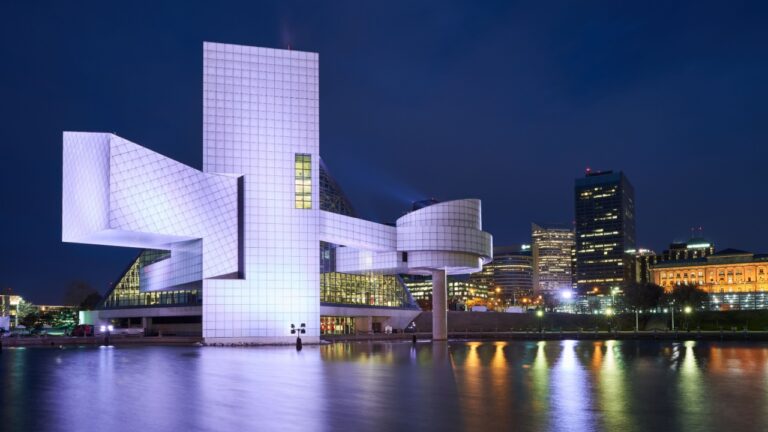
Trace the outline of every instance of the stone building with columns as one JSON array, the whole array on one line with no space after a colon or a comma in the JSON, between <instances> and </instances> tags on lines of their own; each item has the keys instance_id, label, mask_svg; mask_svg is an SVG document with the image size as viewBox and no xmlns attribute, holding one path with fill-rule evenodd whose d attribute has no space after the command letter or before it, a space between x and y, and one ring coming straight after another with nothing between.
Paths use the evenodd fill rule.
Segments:
<instances>
[{"instance_id":1,"label":"stone building with columns","mask_svg":"<svg viewBox=\"0 0 768 432\"><path fill-rule=\"evenodd\" d=\"M759 309L768 308L768 254L759 254L733 249L726 249L701 258L686 260L660 262L651 267L651 277L653 282L669 292L682 285L694 285L710 294L710 309Z\"/></svg>"}]
</instances>

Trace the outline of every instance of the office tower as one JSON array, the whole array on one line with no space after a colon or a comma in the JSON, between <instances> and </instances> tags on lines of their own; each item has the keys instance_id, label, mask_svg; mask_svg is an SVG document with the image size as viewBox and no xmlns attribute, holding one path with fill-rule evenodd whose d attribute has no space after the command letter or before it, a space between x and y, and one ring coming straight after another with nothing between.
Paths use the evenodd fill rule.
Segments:
<instances>
[{"instance_id":1,"label":"office tower","mask_svg":"<svg viewBox=\"0 0 768 432\"><path fill-rule=\"evenodd\" d=\"M585 177L575 180L576 250L576 283L580 292L594 291L606 293L615 288L621 288L629 278L626 251L635 249L635 204L634 189L625 175L621 172L603 171L593 172L588 170Z\"/></svg>"},{"instance_id":2,"label":"office tower","mask_svg":"<svg viewBox=\"0 0 768 432\"><path fill-rule=\"evenodd\" d=\"M646 284L651 282L650 267L658 261L658 255L652 250L640 248L642 249L635 250L631 249L627 251L626 250L628 266L628 276L627 283L631 283Z\"/></svg>"},{"instance_id":3,"label":"office tower","mask_svg":"<svg viewBox=\"0 0 768 432\"><path fill-rule=\"evenodd\" d=\"M529 244L494 247L494 258L492 262L484 265L482 271L471 275L470 280L489 286L491 296L502 300L505 305L516 304L518 299L532 295L533 289L533 261Z\"/></svg>"},{"instance_id":4,"label":"office tower","mask_svg":"<svg viewBox=\"0 0 768 432\"><path fill-rule=\"evenodd\" d=\"M556 225L544 226L533 223L532 228L532 234L533 284L534 293L538 295L548 294L553 295L563 291L572 289L572 253L574 246L574 231L565 225Z\"/></svg>"}]
</instances>

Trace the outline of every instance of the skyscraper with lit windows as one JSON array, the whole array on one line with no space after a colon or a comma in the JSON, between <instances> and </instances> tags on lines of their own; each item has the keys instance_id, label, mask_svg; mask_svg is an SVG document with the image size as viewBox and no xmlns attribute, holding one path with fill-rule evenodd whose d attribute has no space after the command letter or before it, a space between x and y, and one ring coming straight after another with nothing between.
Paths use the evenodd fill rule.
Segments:
<instances>
[{"instance_id":1,"label":"skyscraper with lit windows","mask_svg":"<svg viewBox=\"0 0 768 432\"><path fill-rule=\"evenodd\" d=\"M608 293L612 288L621 288L628 279L628 256L625 252L636 248L635 231L635 200L633 187L623 172L603 171L594 172L587 169L586 177L575 179L576 252L575 281L580 292L593 291Z\"/></svg>"},{"instance_id":2,"label":"skyscraper with lit windows","mask_svg":"<svg viewBox=\"0 0 768 432\"><path fill-rule=\"evenodd\" d=\"M503 300L506 305L516 304L520 298L530 296L533 292L532 280L533 264L530 244L519 244L511 246L500 246L494 247L494 261L484 265L482 271L472 274L469 280L483 285L487 285L499 300Z\"/></svg>"},{"instance_id":3,"label":"skyscraper with lit windows","mask_svg":"<svg viewBox=\"0 0 768 432\"><path fill-rule=\"evenodd\" d=\"M574 231L566 225L552 225L544 226L533 223L531 235L532 239L533 275L533 286L535 294L555 294L566 290L570 291L572 287L572 253L574 246Z\"/></svg>"}]
</instances>

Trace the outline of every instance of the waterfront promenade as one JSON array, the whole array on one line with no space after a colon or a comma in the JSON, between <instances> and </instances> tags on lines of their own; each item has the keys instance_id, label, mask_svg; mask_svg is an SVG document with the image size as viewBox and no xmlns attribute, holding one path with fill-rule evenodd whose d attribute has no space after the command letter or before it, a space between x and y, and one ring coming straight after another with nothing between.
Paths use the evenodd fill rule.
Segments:
<instances>
[{"instance_id":1,"label":"waterfront promenade","mask_svg":"<svg viewBox=\"0 0 768 432\"><path fill-rule=\"evenodd\" d=\"M525 340L529 341L552 340L643 340L684 341L688 340L725 341L768 341L768 331L742 331L736 330L726 331L721 331L624 331L481 331L449 332L449 340ZM321 339L330 342L374 340L378 341L397 340L412 340L415 335L418 341L431 340L431 333L421 333L375 334L340 335L324 335Z\"/></svg>"}]
</instances>

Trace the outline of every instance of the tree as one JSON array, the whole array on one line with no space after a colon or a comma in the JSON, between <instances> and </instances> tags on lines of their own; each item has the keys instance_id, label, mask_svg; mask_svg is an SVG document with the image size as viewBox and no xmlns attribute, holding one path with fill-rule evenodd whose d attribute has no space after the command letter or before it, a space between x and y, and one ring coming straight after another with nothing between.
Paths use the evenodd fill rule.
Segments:
<instances>
[{"instance_id":1,"label":"tree","mask_svg":"<svg viewBox=\"0 0 768 432\"><path fill-rule=\"evenodd\" d=\"M63 302L64 305L72 306L76 306L80 305L93 294L99 295L100 296L96 290L86 282L82 281L72 281L67 287L64 293Z\"/></svg>"},{"instance_id":2,"label":"tree","mask_svg":"<svg viewBox=\"0 0 768 432\"><path fill-rule=\"evenodd\" d=\"M103 298L99 293L93 292L86 297L80 304L80 309L85 310L92 310L96 308L101 302Z\"/></svg>"},{"instance_id":3,"label":"tree","mask_svg":"<svg viewBox=\"0 0 768 432\"><path fill-rule=\"evenodd\" d=\"M626 306L635 311L641 311L651 309L658 307L664 294L664 290L663 287L649 283L644 284L638 283L632 283L624 287L624 301Z\"/></svg>"},{"instance_id":4,"label":"tree","mask_svg":"<svg viewBox=\"0 0 768 432\"><path fill-rule=\"evenodd\" d=\"M26 326L26 327L30 327L29 323L34 324L37 320L37 307L33 304L22 299L19 302L16 310L17 322Z\"/></svg>"},{"instance_id":5,"label":"tree","mask_svg":"<svg viewBox=\"0 0 768 432\"><path fill-rule=\"evenodd\" d=\"M544 294L542 297L542 302L545 310L554 311L558 307L560 303L558 297L552 294Z\"/></svg>"},{"instance_id":6,"label":"tree","mask_svg":"<svg viewBox=\"0 0 768 432\"><path fill-rule=\"evenodd\" d=\"M671 293L666 296L668 303L677 305L680 307L690 307L694 309L700 309L708 300L708 293L695 285L689 285L685 284L681 285L675 286Z\"/></svg>"}]
</instances>

